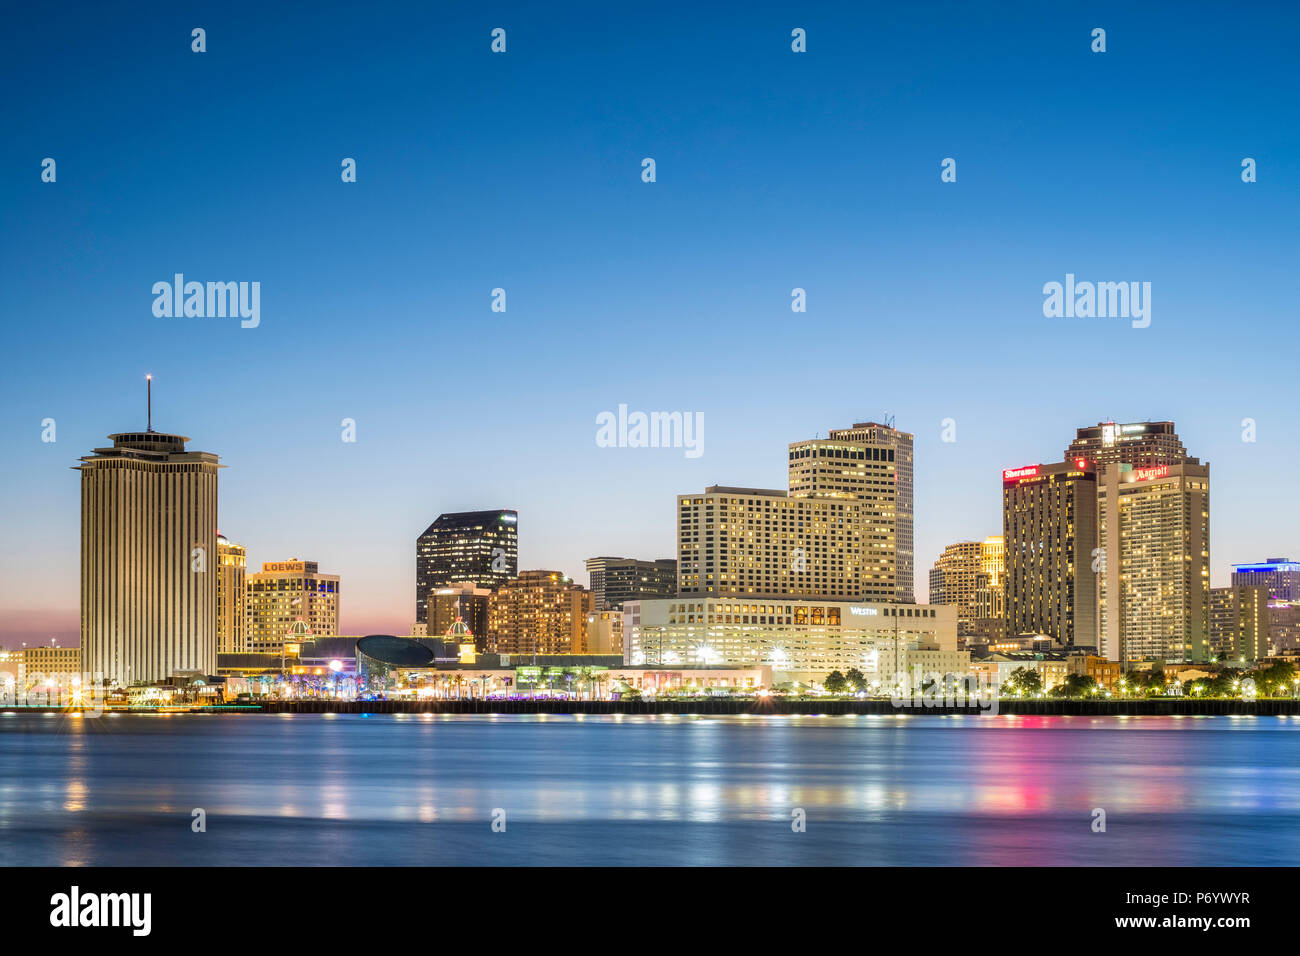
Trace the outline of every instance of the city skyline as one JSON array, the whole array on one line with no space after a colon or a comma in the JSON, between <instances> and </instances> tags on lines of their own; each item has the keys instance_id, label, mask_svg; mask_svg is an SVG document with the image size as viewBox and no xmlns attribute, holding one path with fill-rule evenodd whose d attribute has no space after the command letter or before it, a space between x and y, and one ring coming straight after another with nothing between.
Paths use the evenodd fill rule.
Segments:
<instances>
[{"instance_id":1,"label":"city skyline","mask_svg":"<svg viewBox=\"0 0 1300 956\"><path fill-rule=\"evenodd\" d=\"M1220 587L1229 583L1233 566L1265 561L1264 554L1290 554L1294 550L1285 545L1271 550L1266 548L1244 558L1221 559L1211 552L1211 586ZM339 615L340 624L337 629L338 633L408 633L412 620L403 620L399 611L384 616L380 615L374 619L390 625L387 629L363 626L351 627L347 624L348 618L345 613ZM50 635L34 634L30 636L23 636L21 631L17 637L8 638L8 630L0 632L0 647L17 647L22 642L29 644L40 644L49 639L53 638L66 645L78 640L80 635L76 632ZM925 604L931 599L927 577L924 570L930 567L943 549L956 542L966 540L959 537L950 537L947 544L942 546L933 558L924 557L923 573L916 575L916 595L917 603ZM572 569L562 565L554 566L576 582L582 582L586 576L586 563L591 557L580 558L582 568ZM670 506L668 525L668 534L675 543L677 538L675 518L676 508ZM532 565L521 559L518 567L520 572L545 569L543 564ZM225 529L220 529L218 533L224 538L228 538L238 545L244 544L233 534L228 534ZM255 557L248 560L250 568L259 567L269 559ZM292 551L296 558L301 552L291 545L286 549L282 549L278 560L283 560L284 555ZM526 545L527 534L520 543L520 554L527 555L530 550ZM414 572L414 559L405 576L406 581L410 581ZM336 568L331 568L341 580L348 576L345 572ZM918 508L918 524L923 524L924 508ZM994 499L997 503L998 520L1001 520L1001 503L995 494ZM1076 426L1077 429L1088 429L1099 423L1090 423ZM395 581L385 590L389 593L395 593L397 585ZM1152 419L1153 422L1171 421L1177 426L1177 419ZM1000 487L1005 475L1000 473L994 480L998 482ZM1053 463L1050 455L1041 460L1043 464ZM780 448L790 447L788 442L777 442ZM359 603L365 603L365 595L358 595ZM1212 508L1211 513L1211 525L1215 512ZM413 586L410 590L413 600L414 592ZM275 551L275 546L271 544L271 550ZM213 453L220 457L219 451ZM679 496L673 495L673 501ZM1118 423L1124 420L1115 419ZM409 551L409 540L406 545Z\"/></svg>"},{"instance_id":2,"label":"city skyline","mask_svg":"<svg viewBox=\"0 0 1300 956\"><path fill-rule=\"evenodd\" d=\"M1300 552L1300 517L1285 507L1300 460L1300 427L1279 396L1296 346L1294 249L1300 131L1276 118L1288 114L1296 11L1281 12L1272 30L1207 9L1028 9L1012 23L982 8L906 9L828 8L810 15L760 3L741 18L706 9L617 28L599 8L511 10L500 25L472 11L407 10L400 31L327 2L309 27L292 10L237 8L201 15L160 4L131 23L93 5L63 23L30 9L14 11L4 59L13 85L43 92L5 101L3 303L13 358L0 384L0 520L14 543L0 562L0 645L77 639L78 521L69 467L108 434L144 424L140 377L156 375L154 423L222 456L220 531L247 548L252 565L297 554L347 582L342 631L404 634L414 602L411 539L439 513L506 507L521 513L520 568L556 568L581 581L588 556L674 554L674 496L713 485L783 488L786 444L859 421L893 419L915 437L915 589L946 544L1000 532L999 471L1057 459L1075 429L1102 421L1173 420L1197 457L1214 465L1211 584L1227 584L1230 565ZM1151 283L1149 328L1118 319L1045 317L1043 286L1067 277ZM703 414L704 453L598 446L596 418L622 406ZM260 282L260 321L155 316L153 286L180 273L199 281ZM189 50L194 17L207 20L207 52ZM490 54L488 32L508 28L509 53ZM80 54L50 72L46 51L73 47ZM808 53L790 52L794 26L807 29ZM1090 30L1106 27L1108 51L1091 52ZM57 182L41 182L42 157L58 160ZM357 182L339 181L345 157L357 160ZM641 181L643 158L657 160L656 182ZM790 311L794 288L806 290L807 312ZM508 312L491 311L495 288L508 292ZM956 158L957 181L940 180L944 158ZM1243 157L1258 163L1257 181L1242 182ZM173 77L173 83L140 83L140 70ZM355 422L357 442L340 441L343 420ZM1214 38L1210 62L1187 54Z\"/></svg>"}]
</instances>

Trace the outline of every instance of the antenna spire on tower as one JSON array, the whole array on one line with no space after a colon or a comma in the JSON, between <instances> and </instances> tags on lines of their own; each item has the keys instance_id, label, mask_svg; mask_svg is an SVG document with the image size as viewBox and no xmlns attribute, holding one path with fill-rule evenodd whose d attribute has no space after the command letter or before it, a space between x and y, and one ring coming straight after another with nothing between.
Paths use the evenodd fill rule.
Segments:
<instances>
[{"instance_id":1,"label":"antenna spire on tower","mask_svg":"<svg viewBox=\"0 0 1300 956\"><path fill-rule=\"evenodd\" d=\"M147 389L147 431L151 433L152 431L151 418L151 385L152 377L151 373L146 375Z\"/></svg>"}]
</instances>

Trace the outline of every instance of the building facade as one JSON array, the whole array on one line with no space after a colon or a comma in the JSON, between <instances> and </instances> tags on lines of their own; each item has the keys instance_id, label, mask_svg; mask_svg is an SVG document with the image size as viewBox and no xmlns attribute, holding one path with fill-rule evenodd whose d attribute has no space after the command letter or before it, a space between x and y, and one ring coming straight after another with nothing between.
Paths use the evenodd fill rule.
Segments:
<instances>
[{"instance_id":1,"label":"building facade","mask_svg":"<svg viewBox=\"0 0 1300 956\"><path fill-rule=\"evenodd\" d=\"M218 456L186 449L187 437L151 431L111 434L112 448L100 448L81 459L81 640L84 671L117 685L164 680L175 675L215 674L217 646L217 541Z\"/></svg>"},{"instance_id":2,"label":"building facade","mask_svg":"<svg viewBox=\"0 0 1300 956\"><path fill-rule=\"evenodd\" d=\"M1209 655L1209 466L1188 458L1184 463L1134 467L1127 462L1103 465L1097 488L1097 532L1104 570L1098 577L1100 652L1113 661L1206 661Z\"/></svg>"},{"instance_id":3,"label":"building facade","mask_svg":"<svg viewBox=\"0 0 1300 956\"><path fill-rule=\"evenodd\" d=\"M620 610L625 600L675 596L677 584L677 563L675 559L642 560L619 557L602 556L586 559L586 566L589 576L589 587L596 610Z\"/></svg>"},{"instance_id":4,"label":"building facade","mask_svg":"<svg viewBox=\"0 0 1300 956\"><path fill-rule=\"evenodd\" d=\"M243 653L247 651L246 549L241 545L229 541L225 536L218 534L217 541L218 574L217 581L217 653L222 654Z\"/></svg>"},{"instance_id":5,"label":"building facade","mask_svg":"<svg viewBox=\"0 0 1300 956\"><path fill-rule=\"evenodd\" d=\"M743 596L800 597L857 600L866 592L894 591L893 572L883 558L868 571L866 539L872 533L863 503L855 499L791 497L785 491L710 486L702 494L678 496L678 594L684 596ZM886 589L878 586L882 579L890 583Z\"/></svg>"},{"instance_id":6,"label":"building facade","mask_svg":"<svg viewBox=\"0 0 1300 956\"><path fill-rule=\"evenodd\" d=\"M1218 661L1239 665L1253 662L1270 656L1270 589L1264 585L1237 585L1208 589L1208 648L1210 656Z\"/></svg>"},{"instance_id":7,"label":"building facade","mask_svg":"<svg viewBox=\"0 0 1300 956\"><path fill-rule=\"evenodd\" d=\"M247 575L247 653L279 653L296 622L303 622L311 636L337 635L339 626L340 594L340 579L338 575L320 573L316 562L294 559L287 561L263 563L261 571Z\"/></svg>"},{"instance_id":8,"label":"building facade","mask_svg":"<svg viewBox=\"0 0 1300 956\"><path fill-rule=\"evenodd\" d=\"M428 621L427 601L431 591L461 582L471 582L478 586L493 590L515 577L518 569L518 515L514 510L496 510L441 514L416 540L416 621Z\"/></svg>"},{"instance_id":9,"label":"building facade","mask_svg":"<svg viewBox=\"0 0 1300 956\"><path fill-rule=\"evenodd\" d=\"M680 596L676 598L629 602L624 605L624 656L627 663L649 666L700 665L771 666L778 682L819 681L832 671L857 668L883 682L908 671L908 648L957 652L956 613L952 607L845 601Z\"/></svg>"},{"instance_id":10,"label":"building facade","mask_svg":"<svg viewBox=\"0 0 1300 956\"><path fill-rule=\"evenodd\" d=\"M1097 648L1097 589L1093 565L1097 531L1096 474L1082 461L1007 469L1003 471L1004 607L1004 635L1009 639L1021 634L1033 633L1049 635L1059 646Z\"/></svg>"},{"instance_id":11,"label":"building facade","mask_svg":"<svg viewBox=\"0 0 1300 956\"><path fill-rule=\"evenodd\" d=\"M1076 439L1066 448L1064 461L1084 460L1094 472L1106 464L1126 463L1136 467L1151 467L1169 464L1178 464L1187 460L1186 451L1175 430L1173 421L1120 424L1111 421L1076 430Z\"/></svg>"},{"instance_id":12,"label":"building facade","mask_svg":"<svg viewBox=\"0 0 1300 956\"><path fill-rule=\"evenodd\" d=\"M989 628L976 625L980 619L1002 618L1004 611L1001 580L1005 548L1003 536L997 535L978 541L963 541L946 546L929 573L929 603L956 607L959 639L989 632Z\"/></svg>"},{"instance_id":13,"label":"building facade","mask_svg":"<svg viewBox=\"0 0 1300 956\"><path fill-rule=\"evenodd\" d=\"M790 498L850 499L859 503L859 512L866 527L863 542L863 588L861 599L911 604L914 600L914 463L913 436L887 425L869 422L829 431L829 438L793 442L788 448L788 476Z\"/></svg>"},{"instance_id":14,"label":"building facade","mask_svg":"<svg viewBox=\"0 0 1300 956\"><path fill-rule=\"evenodd\" d=\"M587 617L592 611L592 594L558 571L533 570L523 572L497 589L489 598L488 613L489 651L502 654L585 654Z\"/></svg>"},{"instance_id":15,"label":"building facade","mask_svg":"<svg viewBox=\"0 0 1300 956\"><path fill-rule=\"evenodd\" d=\"M474 636L477 649L482 653L488 650L488 612L491 590L478 586L472 582L458 582L446 587L435 589L429 597L427 604L429 614L426 631L429 636L438 637L447 634L458 618L463 620Z\"/></svg>"},{"instance_id":16,"label":"building facade","mask_svg":"<svg viewBox=\"0 0 1300 956\"><path fill-rule=\"evenodd\" d=\"M1237 564L1232 566L1231 582L1233 586L1263 586L1267 588L1271 598L1289 601L1300 601L1300 563L1291 561L1286 558L1270 558L1267 562L1256 564Z\"/></svg>"}]
</instances>

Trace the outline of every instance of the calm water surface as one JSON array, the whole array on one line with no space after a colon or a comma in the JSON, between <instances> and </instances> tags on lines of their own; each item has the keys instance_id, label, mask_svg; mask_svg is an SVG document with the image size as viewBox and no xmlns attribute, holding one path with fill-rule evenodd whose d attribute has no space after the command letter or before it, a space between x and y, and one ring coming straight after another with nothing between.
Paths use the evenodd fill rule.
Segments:
<instances>
[{"instance_id":1,"label":"calm water surface","mask_svg":"<svg viewBox=\"0 0 1300 956\"><path fill-rule=\"evenodd\" d=\"M10 865L612 864L939 865L1293 865L1300 861L1300 718L891 717L619 717L374 715L110 715L92 719L0 714L0 862ZM1107 833L1091 832L1092 808L1106 809ZM807 832L791 832L792 808L807 811ZM494 808L506 810L506 833L493 833L490 824ZM207 832L191 832L192 809L206 810Z\"/></svg>"}]
</instances>

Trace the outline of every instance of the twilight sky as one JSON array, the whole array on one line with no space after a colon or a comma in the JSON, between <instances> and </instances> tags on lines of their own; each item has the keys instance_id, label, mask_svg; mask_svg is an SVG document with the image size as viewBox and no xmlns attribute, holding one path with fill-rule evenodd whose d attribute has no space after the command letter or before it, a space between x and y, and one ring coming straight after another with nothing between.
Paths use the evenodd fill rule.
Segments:
<instances>
[{"instance_id":1,"label":"twilight sky","mask_svg":"<svg viewBox=\"0 0 1300 956\"><path fill-rule=\"evenodd\" d=\"M9 9L0 43L0 293L7 364L0 380L0 645L77 639L79 490L73 464L111 432L144 427L144 373L155 374L154 424L222 457L220 530L249 548L250 565L300 556L342 576L343 633L405 632L413 614L414 539L440 512L505 506L520 511L521 568L560 568L586 584L582 560L593 554L674 555L673 496L712 484L784 487L786 443L887 414L916 435L917 594L943 544L1000 532L1000 468L1058 459L1079 425L1172 418L1191 454L1212 462L1212 583L1225 584L1230 563L1300 554L1294 403L1300 156L1295 59L1300 19L1294 7L1122 3L609 5L279 4L30 4ZM1151 327L1116 318L1044 318L1042 286L1072 273L1080 280L1151 282ZM154 317L151 286L180 272L190 280L261 282L261 320ZM704 451L596 447L596 415L618 408L704 413ZM207 53L191 53L191 28L207 29ZM507 30L507 53L489 52L492 28ZM340 182L342 158L357 159L357 183ZM957 183L940 183L943 158L957 159ZM1092 28L1106 28L1107 53L1090 52ZM792 288L807 289L807 313L790 311ZM1241 182L1242 158L1257 160L1258 182ZM790 51L793 28L807 30L807 53ZM656 159L657 182L641 182L642 158ZM57 182L41 182L43 158L57 160ZM955 418L957 442L941 442L942 419ZM42 442L42 419L56 419L57 442ZM507 312L490 311L496 287L507 290ZM356 420L356 443L341 441L342 419ZM1242 419L1256 420L1257 441L1242 442Z\"/></svg>"}]
</instances>

